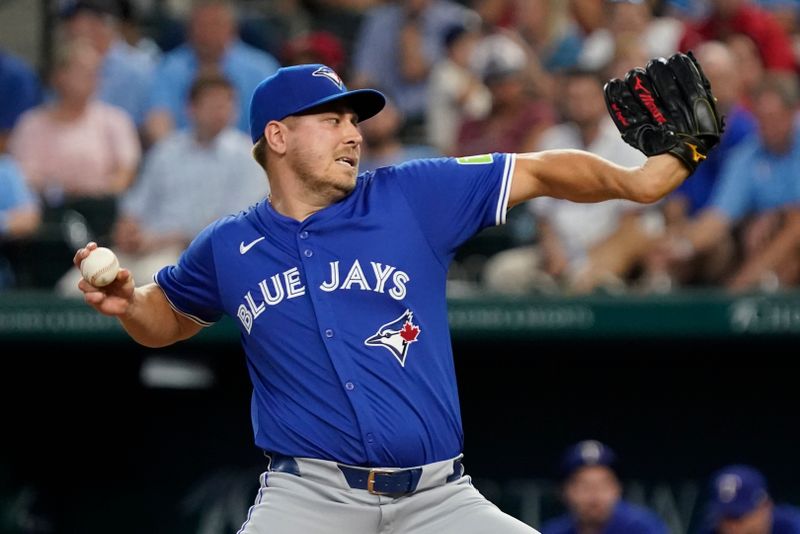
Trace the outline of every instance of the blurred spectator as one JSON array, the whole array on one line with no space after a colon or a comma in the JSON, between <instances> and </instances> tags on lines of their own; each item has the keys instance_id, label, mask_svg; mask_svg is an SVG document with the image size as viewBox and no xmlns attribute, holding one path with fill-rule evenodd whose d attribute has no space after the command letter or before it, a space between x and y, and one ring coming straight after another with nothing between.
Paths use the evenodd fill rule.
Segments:
<instances>
[{"instance_id":1,"label":"blurred spectator","mask_svg":"<svg viewBox=\"0 0 800 534\"><path fill-rule=\"evenodd\" d=\"M567 2L560 0L514 0L515 12L515 21L514 28L521 38L536 56L544 69L551 72L561 71L572 68L576 65L583 45L583 37L577 25L570 16Z\"/></svg>"},{"instance_id":2,"label":"blurred spectator","mask_svg":"<svg viewBox=\"0 0 800 534\"><path fill-rule=\"evenodd\" d=\"M148 54L132 46L124 40L119 30L121 11L118 2L113 0L79 0L69 2L60 12L68 40L83 40L89 43L99 55L101 60L96 96L102 101L125 110L137 125L142 125L145 116L148 94L152 86L155 64L153 58Z\"/></svg>"},{"instance_id":3,"label":"blurred spectator","mask_svg":"<svg viewBox=\"0 0 800 534\"><path fill-rule=\"evenodd\" d=\"M556 82L553 76L543 67L538 46L544 46L543 40L560 36L561 27L557 18L541 4L542 0L533 0L529 5L526 0L519 4L514 0L508 0L507 4L510 10L509 22L497 21L493 19L483 20L480 25L481 37L471 55L471 68L481 79L485 79L488 71L520 69L526 92L533 96L550 101L557 92Z\"/></svg>"},{"instance_id":4,"label":"blurred spectator","mask_svg":"<svg viewBox=\"0 0 800 534\"><path fill-rule=\"evenodd\" d=\"M684 30L683 24L678 20L667 16L654 17L651 0L604 0L607 14L607 24L588 35L584 41L579 63L582 68L598 70L608 65L615 56L615 50L620 40L631 39L638 41L646 58L669 56L678 50L679 42Z\"/></svg>"},{"instance_id":5,"label":"blurred spectator","mask_svg":"<svg viewBox=\"0 0 800 534\"><path fill-rule=\"evenodd\" d=\"M162 55L162 50L153 38L143 33L142 28L142 9L139 4L142 3L134 0L117 0L120 12L119 23L119 31L121 36L128 45L148 56L155 66L160 60Z\"/></svg>"},{"instance_id":6,"label":"blurred spectator","mask_svg":"<svg viewBox=\"0 0 800 534\"><path fill-rule=\"evenodd\" d=\"M747 0L711 0L712 10L708 16L697 23L688 25L685 33L680 42L680 49L686 51L695 47L704 40L725 40L731 35L737 33L744 34L751 38L756 45L767 70L794 71L797 66L789 37L783 28L772 14Z\"/></svg>"},{"instance_id":7,"label":"blurred spectator","mask_svg":"<svg viewBox=\"0 0 800 534\"><path fill-rule=\"evenodd\" d=\"M562 289L572 292L588 292L599 286L609 289L620 289L626 276L643 256L654 233L661 229L660 217L654 208L622 200L614 200L590 204L582 204L554 198L537 198L525 204L534 216L538 240L537 244L506 250L490 258L485 267L483 278L486 288L492 291L507 293L536 290L547 291ZM562 98L565 121L544 131L536 150L563 149L580 149L589 151L623 166L637 166L645 160L644 156L623 141L607 113L602 91L602 81L594 72L570 71L565 78Z\"/></svg>"},{"instance_id":8,"label":"blurred spectator","mask_svg":"<svg viewBox=\"0 0 800 534\"><path fill-rule=\"evenodd\" d=\"M543 131L553 124L553 111L546 102L531 97L526 90L526 64L504 64L492 63L485 69L483 81L490 90L492 97L491 112L485 118L465 121L460 128L456 150L456 155L478 154L492 152L530 152L534 150Z\"/></svg>"},{"instance_id":9,"label":"blurred spectator","mask_svg":"<svg viewBox=\"0 0 800 534\"><path fill-rule=\"evenodd\" d=\"M436 157L440 155L434 148L426 145L406 145L402 143L398 135L401 128L403 119L398 110L391 102L387 102L382 111L377 115L360 125L364 142L359 167L361 171L370 171L379 167L393 165L414 159Z\"/></svg>"},{"instance_id":10,"label":"blurred spectator","mask_svg":"<svg viewBox=\"0 0 800 534\"><path fill-rule=\"evenodd\" d=\"M749 109L752 105L751 98L753 94L762 83L766 72L765 66L755 42L749 36L742 34L735 34L728 37L724 42L734 57L737 75L740 81L743 105ZM716 94L716 85L714 89Z\"/></svg>"},{"instance_id":11,"label":"blurred spectator","mask_svg":"<svg viewBox=\"0 0 800 534\"><path fill-rule=\"evenodd\" d=\"M503 28L509 28L513 25L515 16L515 8L514 4L515 0L471 0L468 4L478 15L482 23L490 27Z\"/></svg>"},{"instance_id":12,"label":"blurred spectator","mask_svg":"<svg viewBox=\"0 0 800 534\"><path fill-rule=\"evenodd\" d=\"M798 15L800 15L800 6L796 0L759 0L759 4L772 14L787 34L793 38L793 43L796 47L795 35L798 29Z\"/></svg>"},{"instance_id":13,"label":"blurred spectator","mask_svg":"<svg viewBox=\"0 0 800 534\"><path fill-rule=\"evenodd\" d=\"M192 126L173 133L152 147L145 160L141 174L133 187L125 194L120 203L120 215L114 226L112 236L113 244L122 264L128 267L137 281L147 280L164 265L174 263L188 244L204 227L217 218L237 212L265 197L268 191L267 180L261 168L250 155L252 144L248 136L231 126L231 118L235 113L237 100L233 86L223 76L211 74L198 78L190 87L188 108ZM58 291L63 294L77 294L78 272L73 268L58 284ZM198 206L204 206L201 213Z\"/></svg>"},{"instance_id":14,"label":"blurred spectator","mask_svg":"<svg viewBox=\"0 0 800 534\"><path fill-rule=\"evenodd\" d=\"M601 71L607 80L618 78L622 79L633 68L644 66L653 57L647 55L646 51L642 44L640 39L630 34L626 34L617 39L614 48L614 55L610 62Z\"/></svg>"},{"instance_id":15,"label":"blurred spectator","mask_svg":"<svg viewBox=\"0 0 800 534\"><path fill-rule=\"evenodd\" d=\"M369 10L366 14L354 46L353 86L381 85L407 119L402 137L406 140L425 140L424 124L427 102L428 79L432 66L445 55L444 36L453 24L466 23L469 15L475 13L450 0L415 0L399 1L395 0Z\"/></svg>"},{"instance_id":16,"label":"blurred spectator","mask_svg":"<svg viewBox=\"0 0 800 534\"><path fill-rule=\"evenodd\" d=\"M7 53L0 48L0 103L0 154L4 153L9 135L17 120L25 111L41 103L41 87L37 76L25 62L13 55Z\"/></svg>"},{"instance_id":17,"label":"blurred spectator","mask_svg":"<svg viewBox=\"0 0 800 534\"><path fill-rule=\"evenodd\" d=\"M705 162L665 200L663 207L668 233L680 236L695 217L707 206L713 189L719 178L723 165L731 156L732 150L748 137L756 132L757 126L755 118L744 106L745 99L740 69L734 56L726 45L717 41L709 41L700 44L696 50L696 55L714 90L718 110L726 117L726 127L720 143L708 156ZM644 291L657 293L671 290L672 281L660 250L647 259L642 285ZM711 274L720 269L720 259L724 265L730 259L729 254L721 255L717 254L696 259L697 269Z\"/></svg>"},{"instance_id":18,"label":"blurred spectator","mask_svg":"<svg viewBox=\"0 0 800 534\"><path fill-rule=\"evenodd\" d=\"M240 41L237 36L236 16L232 2L224 0L201 0L193 4L188 23L188 41L176 49L166 54L157 70L146 119L146 131L149 142L154 142L162 138L175 128L184 128L189 124L185 105L191 84L198 75L213 72L222 74L235 85L238 102L237 112L232 119L241 131L249 131L249 101L255 87L266 77L276 71L279 65L273 57Z\"/></svg>"},{"instance_id":19,"label":"blurred spectator","mask_svg":"<svg viewBox=\"0 0 800 534\"><path fill-rule=\"evenodd\" d=\"M355 41L368 11L377 6L384 4L386 0L317 0L311 1L305 0L300 3L308 7L313 22L312 30L328 32L336 36L342 43L349 57L353 54ZM345 73L349 75L349 69L345 69Z\"/></svg>"},{"instance_id":20,"label":"blurred spectator","mask_svg":"<svg viewBox=\"0 0 800 534\"><path fill-rule=\"evenodd\" d=\"M331 5L340 8L356 11L364 11L381 4L385 1L383 0L318 0L323 4Z\"/></svg>"},{"instance_id":21,"label":"blurred spectator","mask_svg":"<svg viewBox=\"0 0 800 534\"><path fill-rule=\"evenodd\" d=\"M244 42L264 51L277 58L281 55L284 43L298 36L311 32L315 23L314 17L309 9L313 4L302 0L237 0L236 4L239 15L239 34Z\"/></svg>"},{"instance_id":22,"label":"blurred spectator","mask_svg":"<svg viewBox=\"0 0 800 534\"><path fill-rule=\"evenodd\" d=\"M72 41L59 46L53 61L51 79L55 97L52 101L26 112L15 127L10 142L10 152L18 161L34 190L45 198L50 205L58 205L69 198L117 196L130 185L140 158L140 147L133 122L123 110L99 101L94 96L97 87L100 58L93 48L84 41Z\"/></svg>"},{"instance_id":23,"label":"blurred spectator","mask_svg":"<svg viewBox=\"0 0 800 534\"><path fill-rule=\"evenodd\" d=\"M485 79L488 71L510 70L514 69L522 71L522 77L526 91L544 97L551 94L544 86L550 85L551 77L543 70L534 52L516 31L489 25L481 24L481 37L473 51L470 60L471 70L477 74L481 79ZM543 82L538 78L544 78Z\"/></svg>"},{"instance_id":24,"label":"blurred spectator","mask_svg":"<svg viewBox=\"0 0 800 534\"><path fill-rule=\"evenodd\" d=\"M723 164L730 156L731 150L747 137L756 131L757 123L751 112L744 107L745 98L742 88L741 76L736 59L725 44L715 41L709 41L699 45L695 54L711 84L717 101L716 106L720 113L725 116L725 130L720 143L708 156L707 160L668 198L664 208L669 226L677 227L681 226L706 206Z\"/></svg>"},{"instance_id":25,"label":"blurred spectator","mask_svg":"<svg viewBox=\"0 0 800 534\"><path fill-rule=\"evenodd\" d=\"M667 534L667 528L663 521L653 512L645 508L628 502L622 499L622 487L615 471L617 459L615 453L607 446L595 440L586 440L569 447L563 457L561 464L563 480L562 497L569 513L544 523L541 530L545 534Z\"/></svg>"},{"instance_id":26,"label":"blurred spectator","mask_svg":"<svg viewBox=\"0 0 800 534\"><path fill-rule=\"evenodd\" d=\"M605 23L604 4L604 0L567 0L572 18L575 20L583 36L589 35L599 28L603 27Z\"/></svg>"},{"instance_id":27,"label":"blurred spectator","mask_svg":"<svg viewBox=\"0 0 800 534\"><path fill-rule=\"evenodd\" d=\"M794 76L772 75L767 77L754 97L754 111L758 124L758 134L749 137L732 150L724 164L708 205L681 233L674 232L659 245L670 276L679 281L707 283L727 279L726 286L733 290L752 288L772 289L797 283L800 236L800 213L797 208L800 198L800 135L796 121L796 112L800 97L797 80ZM734 228L739 230L741 258L737 260L731 254L730 237Z\"/></svg>"},{"instance_id":28,"label":"blurred spectator","mask_svg":"<svg viewBox=\"0 0 800 534\"><path fill-rule=\"evenodd\" d=\"M41 214L38 200L34 194L28 187L24 176L21 170L14 162L10 156L0 153L0 289L9 288L15 285L15 273L12 265L13 261L6 257L8 242L29 237L37 230L41 221Z\"/></svg>"},{"instance_id":29,"label":"blurred spectator","mask_svg":"<svg viewBox=\"0 0 800 534\"><path fill-rule=\"evenodd\" d=\"M698 0L663 0L661 3L664 14L675 17L683 21L695 21L706 15L706 0L696 1Z\"/></svg>"},{"instance_id":30,"label":"blurred spectator","mask_svg":"<svg viewBox=\"0 0 800 534\"><path fill-rule=\"evenodd\" d=\"M130 185L140 158L141 151L135 125L125 111L95 99L100 58L92 46L80 40L60 45L53 59L50 78L54 94L54 100L26 112L16 125L9 143L9 151L22 168L30 186L43 200L43 226L30 247L20 247L20 262L25 265L25 284L37 287L50 287L70 266L70 259L78 242L88 239L104 239L115 217L117 196Z\"/></svg>"},{"instance_id":31,"label":"blurred spectator","mask_svg":"<svg viewBox=\"0 0 800 534\"><path fill-rule=\"evenodd\" d=\"M270 53L276 57L283 56L285 42L304 35L320 32L336 38L344 53L349 55L365 10L381 2L376 0L237 0L241 15L241 34L244 41ZM332 67L346 79L347 65L336 66L324 60L322 63ZM281 62L286 65L291 63Z\"/></svg>"},{"instance_id":32,"label":"blurred spectator","mask_svg":"<svg viewBox=\"0 0 800 534\"><path fill-rule=\"evenodd\" d=\"M346 67L346 57L344 48L339 38L330 32L320 31L315 31L308 33L301 34L285 42L281 56L285 65L293 65L309 63L317 63L326 65L338 72L344 72Z\"/></svg>"},{"instance_id":33,"label":"blurred spectator","mask_svg":"<svg viewBox=\"0 0 800 534\"><path fill-rule=\"evenodd\" d=\"M788 505L776 505L770 497L764 475L749 465L731 465L723 468L713 475L711 481L711 494L708 504L708 524L705 534L800 534L800 508Z\"/></svg>"},{"instance_id":34,"label":"blurred spectator","mask_svg":"<svg viewBox=\"0 0 800 534\"><path fill-rule=\"evenodd\" d=\"M426 120L428 142L434 146L443 154L450 155L454 154L459 128L465 119L483 119L491 109L491 94L488 89L470 68L470 61L479 37L478 32L459 24L452 27L445 35L446 57L436 63L431 72Z\"/></svg>"}]
</instances>

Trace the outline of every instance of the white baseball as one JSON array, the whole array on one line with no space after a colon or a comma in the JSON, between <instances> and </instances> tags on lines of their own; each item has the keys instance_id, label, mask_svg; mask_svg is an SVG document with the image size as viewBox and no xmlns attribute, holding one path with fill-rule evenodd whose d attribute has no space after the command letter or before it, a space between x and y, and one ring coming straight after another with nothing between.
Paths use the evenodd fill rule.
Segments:
<instances>
[{"instance_id":1,"label":"white baseball","mask_svg":"<svg viewBox=\"0 0 800 534\"><path fill-rule=\"evenodd\" d=\"M119 270L119 262L113 251L104 247L98 247L89 254L86 258L81 261L80 268L83 278L95 287L102 287L111 283L115 280Z\"/></svg>"}]
</instances>

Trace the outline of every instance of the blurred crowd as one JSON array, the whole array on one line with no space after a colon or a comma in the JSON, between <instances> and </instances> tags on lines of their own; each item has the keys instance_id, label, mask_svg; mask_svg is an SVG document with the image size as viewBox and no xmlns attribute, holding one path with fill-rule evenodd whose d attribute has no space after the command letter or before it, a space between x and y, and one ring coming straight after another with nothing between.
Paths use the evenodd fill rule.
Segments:
<instances>
[{"instance_id":1,"label":"blurred crowd","mask_svg":"<svg viewBox=\"0 0 800 534\"><path fill-rule=\"evenodd\" d=\"M798 130L800 43L800 3L795 0L296 0L61 0L52 2L54 47L36 68L0 48L0 289L42 288L76 295L76 271L70 267L73 251L90 239L113 248L141 283L161 266L174 262L196 233L215 218L244 209L269 193L266 178L252 158L247 121L250 94L258 83L282 65L321 62L335 69L350 87L370 86L383 90L392 102L380 115L363 123L362 171L415 158L561 149L585 149L624 166L638 165L645 157L622 141L605 108L602 84L655 57L692 50L709 77L727 126L721 143L690 179L663 201L650 206L619 200L585 205L552 198L538 198L510 212L507 226L486 230L461 249L451 270L451 290L511 293L585 294L598 291L658 294L704 285L735 291L775 291L800 285L800 136Z\"/></svg>"},{"instance_id":2,"label":"blurred crowd","mask_svg":"<svg viewBox=\"0 0 800 534\"><path fill-rule=\"evenodd\" d=\"M657 512L643 505L624 498L624 489L619 474L620 463L616 454L609 446L596 440L584 440L568 447L563 454L560 464L561 485L560 495L564 508L564 514L547 520L538 528L544 534L667 534L672 530ZM744 464L730 464L720 468L710 476L702 494L693 532L700 534L795 534L800 532L800 508L786 503L776 502L770 494L766 478L756 467Z\"/></svg>"}]
</instances>

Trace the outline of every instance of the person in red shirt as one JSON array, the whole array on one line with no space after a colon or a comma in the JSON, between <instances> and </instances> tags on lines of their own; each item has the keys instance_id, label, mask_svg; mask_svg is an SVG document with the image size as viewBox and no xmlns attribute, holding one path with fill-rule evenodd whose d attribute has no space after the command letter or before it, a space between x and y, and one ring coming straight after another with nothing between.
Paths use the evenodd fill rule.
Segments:
<instances>
[{"instance_id":1,"label":"person in red shirt","mask_svg":"<svg viewBox=\"0 0 800 534\"><path fill-rule=\"evenodd\" d=\"M767 70L792 71L796 69L796 62L789 37L777 19L769 12L747 0L712 0L713 9L708 17L694 24L688 25L680 44L680 50L687 51L697 46L700 42L713 39L724 40L736 33L747 35L755 42Z\"/></svg>"}]
</instances>

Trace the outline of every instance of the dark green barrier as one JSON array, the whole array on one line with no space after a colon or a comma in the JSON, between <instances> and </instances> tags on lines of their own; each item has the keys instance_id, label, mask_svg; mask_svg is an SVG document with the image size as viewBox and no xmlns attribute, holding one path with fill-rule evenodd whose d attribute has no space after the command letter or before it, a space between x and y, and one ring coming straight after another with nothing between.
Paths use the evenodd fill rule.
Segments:
<instances>
[{"instance_id":1,"label":"dark green barrier","mask_svg":"<svg viewBox=\"0 0 800 534\"><path fill-rule=\"evenodd\" d=\"M750 462L764 469L776 498L800 504L796 455L800 447L795 364L800 326L800 294L733 297L715 292L657 298L619 297L451 300L450 316L465 435L465 464L482 489L508 511L535 524L556 511L554 489L557 460L566 444L588 437L604 440L619 450L623 479L639 481L638 495L670 519L674 534L683 534L700 509L702 489L709 472L727 462ZM0 374L4 437L0 465L0 532L31 532L11 529L7 512L32 509L54 525L50 532L106 533L110 524L118 534L198 533L206 522L223 521L229 533L252 500L263 459L252 442L249 414L250 384L234 321L224 321L189 342L158 350L145 349L129 339L114 319L100 316L80 300L61 300L45 294L0 294L0 352L5 366ZM205 389L149 388L141 378L146 362L156 357L183 359L207 366L215 380Z\"/></svg>"},{"instance_id":2,"label":"dark green barrier","mask_svg":"<svg viewBox=\"0 0 800 534\"><path fill-rule=\"evenodd\" d=\"M454 339L496 338L538 339L547 338L590 339L594 338L697 337L800 335L800 292L733 297L718 291L685 293L660 297L616 296L598 296L575 298L556 298L548 297L451 299L449 305L450 324ZM59 299L49 294L35 293L5 293L0 296L0 339L22 339L30 337L58 340L79 340L88 335L99 341L124 340L125 334L114 319L98 315L81 300ZM232 320L227 319L203 331L197 341L237 341L239 332Z\"/></svg>"}]
</instances>

